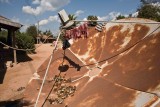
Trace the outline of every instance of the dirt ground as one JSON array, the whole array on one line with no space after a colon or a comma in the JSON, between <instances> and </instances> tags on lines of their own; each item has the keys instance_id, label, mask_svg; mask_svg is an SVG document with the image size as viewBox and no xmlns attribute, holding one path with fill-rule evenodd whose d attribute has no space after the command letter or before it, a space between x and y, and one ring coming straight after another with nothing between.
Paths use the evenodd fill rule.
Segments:
<instances>
[{"instance_id":1,"label":"dirt ground","mask_svg":"<svg viewBox=\"0 0 160 107\"><path fill-rule=\"evenodd\" d=\"M41 64L47 59L53 50L53 46L50 45L52 44L43 44L43 45L36 49L36 54L30 54L28 55L31 60L30 61L20 62L18 64L11 68L8 68L6 71L4 79L2 84L0 84L0 102L6 101L9 100L11 101L17 99L21 98L26 86L28 82L32 76L35 71L36 73L36 71ZM36 46L38 46L37 44ZM1 72L3 72L2 70Z\"/></svg>"}]
</instances>

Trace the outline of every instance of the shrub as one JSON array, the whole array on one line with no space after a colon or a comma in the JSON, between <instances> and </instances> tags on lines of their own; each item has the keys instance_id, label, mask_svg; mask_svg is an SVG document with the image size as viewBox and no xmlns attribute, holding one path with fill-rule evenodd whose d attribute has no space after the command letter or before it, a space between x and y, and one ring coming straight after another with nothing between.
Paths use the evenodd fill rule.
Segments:
<instances>
[{"instance_id":1,"label":"shrub","mask_svg":"<svg viewBox=\"0 0 160 107\"><path fill-rule=\"evenodd\" d=\"M154 6L150 4L144 4L146 5L142 5L140 9L137 10L139 10L138 17L140 18L144 18L154 20L160 22L160 7Z\"/></svg>"},{"instance_id":2,"label":"shrub","mask_svg":"<svg viewBox=\"0 0 160 107\"><path fill-rule=\"evenodd\" d=\"M1 32L0 30L0 41L4 43L7 43L7 31L6 30L2 30Z\"/></svg>"},{"instance_id":3,"label":"shrub","mask_svg":"<svg viewBox=\"0 0 160 107\"><path fill-rule=\"evenodd\" d=\"M25 33L17 33L16 36L16 44L18 48L23 49L34 49L30 51L26 51L30 53L31 53L35 52L35 48L34 50L35 46L35 44L34 46L35 41L33 37L31 36L29 36Z\"/></svg>"},{"instance_id":4,"label":"shrub","mask_svg":"<svg viewBox=\"0 0 160 107\"><path fill-rule=\"evenodd\" d=\"M97 16L89 15L87 18L87 20L98 20ZM97 21L91 21L87 24L90 26L96 26L97 25Z\"/></svg>"},{"instance_id":5,"label":"shrub","mask_svg":"<svg viewBox=\"0 0 160 107\"><path fill-rule=\"evenodd\" d=\"M123 19L126 17L122 15L120 15L116 17L116 20Z\"/></svg>"},{"instance_id":6,"label":"shrub","mask_svg":"<svg viewBox=\"0 0 160 107\"><path fill-rule=\"evenodd\" d=\"M0 41L4 43L6 43L7 39L7 37L5 36L0 36Z\"/></svg>"}]
</instances>

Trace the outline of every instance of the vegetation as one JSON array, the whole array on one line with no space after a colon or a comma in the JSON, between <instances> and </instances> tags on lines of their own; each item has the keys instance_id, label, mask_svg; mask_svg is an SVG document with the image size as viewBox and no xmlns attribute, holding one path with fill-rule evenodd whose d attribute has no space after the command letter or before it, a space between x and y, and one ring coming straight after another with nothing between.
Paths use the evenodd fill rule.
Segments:
<instances>
[{"instance_id":1,"label":"vegetation","mask_svg":"<svg viewBox=\"0 0 160 107\"><path fill-rule=\"evenodd\" d=\"M7 43L7 36L8 32L5 30L1 30L0 33L0 41L4 43Z\"/></svg>"},{"instance_id":2,"label":"vegetation","mask_svg":"<svg viewBox=\"0 0 160 107\"><path fill-rule=\"evenodd\" d=\"M87 18L87 20L98 20L97 16L89 15ZM91 26L96 26L97 25L97 21L91 21L91 23L90 21L88 25Z\"/></svg>"},{"instance_id":3,"label":"vegetation","mask_svg":"<svg viewBox=\"0 0 160 107\"><path fill-rule=\"evenodd\" d=\"M32 53L36 50L33 48L35 48L35 44L34 46L35 41L33 37L28 35L27 33L21 33L18 29L18 32L17 30L15 34L16 36L16 47L20 49L33 49L35 50L29 51L28 52ZM7 39L8 31L6 30L1 30L0 35L0 41L6 44L7 44ZM21 53L27 53L23 51L24 52L21 51Z\"/></svg>"},{"instance_id":4,"label":"vegetation","mask_svg":"<svg viewBox=\"0 0 160 107\"><path fill-rule=\"evenodd\" d=\"M52 34L53 33L49 30L45 30L47 31L43 32L44 35L51 36Z\"/></svg>"},{"instance_id":5,"label":"vegetation","mask_svg":"<svg viewBox=\"0 0 160 107\"><path fill-rule=\"evenodd\" d=\"M32 36L35 40L37 36L37 30L36 26L32 25L34 26L29 26L26 31L26 33L28 36Z\"/></svg>"},{"instance_id":6,"label":"vegetation","mask_svg":"<svg viewBox=\"0 0 160 107\"><path fill-rule=\"evenodd\" d=\"M27 52L33 53L35 50L35 44L34 46L35 41L33 37L32 36L28 36L27 33L22 33L18 31L16 33L16 44L18 48L23 49L34 49L30 51Z\"/></svg>"},{"instance_id":7,"label":"vegetation","mask_svg":"<svg viewBox=\"0 0 160 107\"><path fill-rule=\"evenodd\" d=\"M69 19L70 20L76 20L77 18L74 14L70 14L68 15ZM80 22L74 22L73 27L77 26L79 23Z\"/></svg>"},{"instance_id":8,"label":"vegetation","mask_svg":"<svg viewBox=\"0 0 160 107\"><path fill-rule=\"evenodd\" d=\"M159 22L160 20L160 7L151 5L152 4L144 4L140 7L141 8L137 10L139 11L138 16L140 18L144 18L154 20Z\"/></svg>"},{"instance_id":9,"label":"vegetation","mask_svg":"<svg viewBox=\"0 0 160 107\"><path fill-rule=\"evenodd\" d=\"M120 15L116 17L116 20L123 19L126 17L122 15Z\"/></svg>"},{"instance_id":10,"label":"vegetation","mask_svg":"<svg viewBox=\"0 0 160 107\"><path fill-rule=\"evenodd\" d=\"M74 14L70 14L68 15L69 19L70 20L76 20L77 18Z\"/></svg>"},{"instance_id":11,"label":"vegetation","mask_svg":"<svg viewBox=\"0 0 160 107\"><path fill-rule=\"evenodd\" d=\"M156 3L160 1L158 0L140 0L141 3L144 4Z\"/></svg>"}]
</instances>

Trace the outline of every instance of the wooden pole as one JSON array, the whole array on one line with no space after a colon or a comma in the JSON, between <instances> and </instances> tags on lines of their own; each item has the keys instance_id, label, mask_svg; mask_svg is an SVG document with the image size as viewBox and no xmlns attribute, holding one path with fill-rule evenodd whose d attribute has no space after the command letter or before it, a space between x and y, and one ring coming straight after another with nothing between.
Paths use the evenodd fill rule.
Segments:
<instances>
[{"instance_id":1,"label":"wooden pole","mask_svg":"<svg viewBox=\"0 0 160 107\"><path fill-rule=\"evenodd\" d=\"M8 34L7 39L7 43L10 47L12 44L12 30L8 29Z\"/></svg>"},{"instance_id":2,"label":"wooden pole","mask_svg":"<svg viewBox=\"0 0 160 107\"><path fill-rule=\"evenodd\" d=\"M14 30L11 31L12 33L11 32L12 36L12 46L15 48L16 48L15 41L15 31ZM14 63L16 66L17 62L17 57L16 50L14 48L13 52L14 56Z\"/></svg>"}]
</instances>

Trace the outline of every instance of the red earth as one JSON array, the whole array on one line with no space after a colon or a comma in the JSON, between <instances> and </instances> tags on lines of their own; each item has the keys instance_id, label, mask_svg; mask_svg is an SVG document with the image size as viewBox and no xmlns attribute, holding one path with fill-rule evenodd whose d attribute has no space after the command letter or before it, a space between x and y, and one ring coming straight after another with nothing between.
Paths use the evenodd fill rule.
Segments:
<instances>
[{"instance_id":1,"label":"red earth","mask_svg":"<svg viewBox=\"0 0 160 107\"><path fill-rule=\"evenodd\" d=\"M69 96L63 100L62 104L56 103L50 104L48 99L43 106L47 107L88 107L147 107L160 106L160 66L159 68L160 60L160 29L158 28L159 24L138 24L138 22L152 22L151 20L131 18L129 19L124 19L121 21L137 21L137 23L128 24L124 23L119 24L107 23L105 27L102 32L98 32L94 27L88 29L89 35L87 39L82 38L77 40L71 40L72 44L70 48L64 51L61 49L57 50L53 55L53 59L51 63L43 89L38 102L38 107L41 107L50 91L53 85L55 85L55 81L52 81L55 75L61 75L61 77L66 76L63 78L71 78L71 83L62 83L65 85L76 86L76 90L72 96ZM26 89L24 93L24 98L23 100L30 103L32 107L35 103L49 60L49 57L38 69L31 80L30 80ZM58 91L52 91L49 97L56 98ZM60 69L61 66L64 69Z\"/></svg>"}]
</instances>

